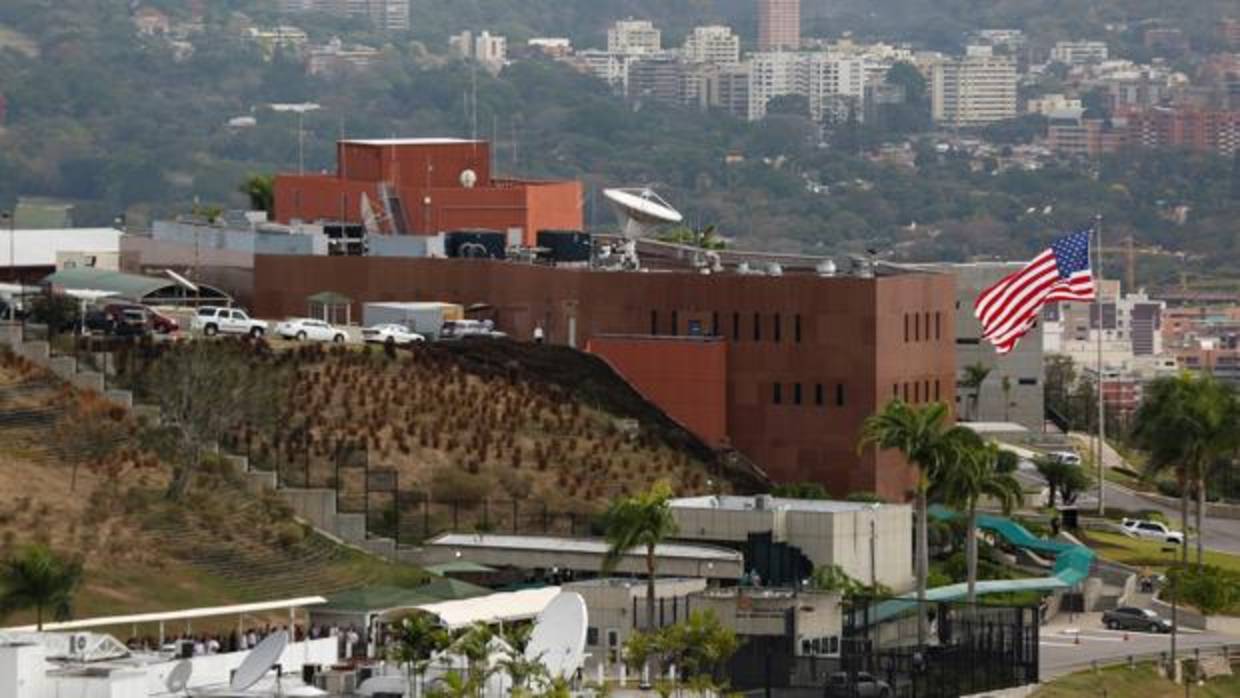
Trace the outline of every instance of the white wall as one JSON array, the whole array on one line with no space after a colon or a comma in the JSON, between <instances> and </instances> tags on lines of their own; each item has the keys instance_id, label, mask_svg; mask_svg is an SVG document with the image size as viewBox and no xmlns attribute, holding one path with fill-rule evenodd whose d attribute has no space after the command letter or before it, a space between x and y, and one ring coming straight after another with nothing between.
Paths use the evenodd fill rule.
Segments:
<instances>
[{"instance_id":1,"label":"white wall","mask_svg":"<svg viewBox=\"0 0 1240 698\"><path fill-rule=\"evenodd\" d=\"M135 668L119 668L106 677L50 676L46 673L51 666L44 659L43 646L21 646L17 647L0 647L0 698L146 698L166 692L166 679L179 659ZM307 663L329 665L338 661L338 644L335 637L289 644L280 659L285 674L299 676L302 665ZM193 670L189 684L192 689L212 685L227 685L232 671L240 666L248 652L235 652L192 658Z\"/></svg>"}]
</instances>

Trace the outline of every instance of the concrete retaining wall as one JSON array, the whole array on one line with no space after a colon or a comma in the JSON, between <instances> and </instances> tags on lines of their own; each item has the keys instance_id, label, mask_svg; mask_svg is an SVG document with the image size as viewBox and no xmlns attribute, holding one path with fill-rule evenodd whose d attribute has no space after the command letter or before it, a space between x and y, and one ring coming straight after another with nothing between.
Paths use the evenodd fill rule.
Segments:
<instances>
[{"instance_id":1,"label":"concrete retaining wall","mask_svg":"<svg viewBox=\"0 0 1240 698\"><path fill-rule=\"evenodd\" d=\"M1240 520L1240 504L1211 503L1207 502L1206 512L1207 518L1218 518L1232 520ZM1178 510L1180 503L1179 499L1151 493L1136 492L1139 497L1153 503ZM1195 502L1190 504L1190 516L1195 516Z\"/></svg>"},{"instance_id":2,"label":"concrete retaining wall","mask_svg":"<svg viewBox=\"0 0 1240 698\"><path fill-rule=\"evenodd\" d=\"M104 377L102 373L91 371L74 373L69 380L71 384L80 389L93 391L99 393L103 393L105 386Z\"/></svg>"},{"instance_id":3,"label":"concrete retaining wall","mask_svg":"<svg viewBox=\"0 0 1240 698\"><path fill-rule=\"evenodd\" d=\"M22 343L18 349L18 354L40 366L47 367L50 360L50 344L45 341L28 341Z\"/></svg>"}]
</instances>

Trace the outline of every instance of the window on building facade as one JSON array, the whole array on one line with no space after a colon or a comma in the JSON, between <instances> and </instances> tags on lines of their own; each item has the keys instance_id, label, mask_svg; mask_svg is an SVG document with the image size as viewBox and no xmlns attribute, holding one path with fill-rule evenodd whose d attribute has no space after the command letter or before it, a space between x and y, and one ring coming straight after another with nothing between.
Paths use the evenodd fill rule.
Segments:
<instances>
[{"instance_id":1,"label":"window on building facade","mask_svg":"<svg viewBox=\"0 0 1240 698\"><path fill-rule=\"evenodd\" d=\"M761 336L760 313L753 313L753 341L761 341Z\"/></svg>"},{"instance_id":2,"label":"window on building facade","mask_svg":"<svg viewBox=\"0 0 1240 698\"><path fill-rule=\"evenodd\" d=\"M712 312L712 323L711 336L718 337L720 333L719 320L719 312Z\"/></svg>"},{"instance_id":3,"label":"window on building facade","mask_svg":"<svg viewBox=\"0 0 1240 698\"><path fill-rule=\"evenodd\" d=\"M671 335L674 336L678 335L679 328L678 327L678 311L671 311Z\"/></svg>"},{"instance_id":4,"label":"window on building facade","mask_svg":"<svg viewBox=\"0 0 1240 698\"><path fill-rule=\"evenodd\" d=\"M941 339L941 312L935 312L935 340L937 341Z\"/></svg>"},{"instance_id":5,"label":"window on building facade","mask_svg":"<svg viewBox=\"0 0 1240 698\"><path fill-rule=\"evenodd\" d=\"M773 340L777 343L782 340L782 327L781 316L779 313L775 313L773 317Z\"/></svg>"},{"instance_id":6,"label":"window on building facade","mask_svg":"<svg viewBox=\"0 0 1240 698\"><path fill-rule=\"evenodd\" d=\"M824 389L822 383L815 384L815 404L818 406L822 406L824 403Z\"/></svg>"},{"instance_id":7,"label":"window on building facade","mask_svg":"<svg viewBox=\"0 0 1240 698\"><path fill-rule=\"evenodd\" d=\"M651 313L650 331L652 335L659 335L658 320L658 310L652 310Z\"/></svg>"},{"instance_id":8,"label":"window on building facade","mask_svg":"<svg viewBox=\"0 0 1240 698\"><path fill-rule=\"evenodd\" d=\"M836 405L842 407L845 403L845 388L843 383L836 383Z\"/></svg>"},{"instance_id":9,"label":"window on building facade","mask_svg":"<svg viewBox=\"0 0 1240 698\"><path fill-rule=\"evenodd\" d=\"M799 344L802 340L802 333L801 316L797 313L794 317L794 341Z\"/></svg>"},{"instance_id":10,"label":"window on building facade","mask_svg":"<svg viewBox=\"0 0 1240 698\"><path fill-rule=\"evenodd\" d=\"M782 384L776 381L773 385L773 404L782 404Z\"/></svg>"},{"instance_id":11,"label":"window on building facade","mask_svg":"<svg viewBox=\"0 0 1240 698\"><path fill-rule=\"evenodd\" d=\"M907 343L910 341L910 325L909 316L906 312L903 317L904 317L904 342Z\"/></svg>"},{"instance_id":12,"label":"window on building facade","mask_svg":"<svg viewBox=\"0 0 1240 698\"><path fill-rule=\"evenodd\" d=\"M940 398L940 382L937 378L934 383L934 400L939 402Z\"/></svg>"},{"instance_id":13,"label":"window on building facade","mask_svg":"<svg viewBox=\"0 0 1240 698\"><path fill-rule=\"evenodd\" d=\"M733 341L740 341L740 313L734 312L732 316L732 335Z\"/></svg>"},{"instance_id":14,"label":"window on building facade","mask_svg":"<svg viewBox=\"0 0 1240 698\"><path fill-rule=\"evenodd\" d=\"M798 382L793 384L793 403L796 405L802 405L802 384Z\"/></svg>"}]
</instances>

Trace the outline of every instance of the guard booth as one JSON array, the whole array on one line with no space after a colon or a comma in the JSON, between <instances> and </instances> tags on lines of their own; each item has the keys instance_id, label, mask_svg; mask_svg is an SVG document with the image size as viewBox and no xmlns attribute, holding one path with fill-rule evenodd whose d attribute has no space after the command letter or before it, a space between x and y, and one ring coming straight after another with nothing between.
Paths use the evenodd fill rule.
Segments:
<instances>
[{"instance_id":1,"label":"guard booth","mask_svg":"<svg viewBox=\"0 0 1240 698\"><path fill-rule=\"evenodd\" d=\"M353 301L349 296L333 291L323 291L307 297L308 317L326 322L335 325L352 325L351 308Z\"/></svg>"}]
</instances>

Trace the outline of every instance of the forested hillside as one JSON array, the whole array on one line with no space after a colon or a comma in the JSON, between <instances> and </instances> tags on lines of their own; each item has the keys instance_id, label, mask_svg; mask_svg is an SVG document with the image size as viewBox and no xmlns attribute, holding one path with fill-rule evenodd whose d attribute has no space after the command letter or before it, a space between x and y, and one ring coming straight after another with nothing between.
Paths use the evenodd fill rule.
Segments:
<instances>
[{"instance_id":1,"label":"forested hillside","mask_svg":"<svg viewBox=\"0 0 1240 698\"><path fill-rule=\"evenodd\" d=\"M0 131L0 207L9 207L18 195L56 196L76 200L78 223L103 224L125 211L132 226L191 208L193 203L243 205L237 186L249 173L296 169L298 161L297 116L269 110L270 103L312 101L323 107L305 116L305 164L311 170L334 168L334 142L339 136L476 135L495 140L496 169L503 174L581 178L587 185L585 212L591 225L611 225L611 215L596 193L601 186L657 184L696 227L715 224L722 235L748 247L837 252L877 247L905 260L1026 255L1060 230L1086 225L1096 213L1107 217L1109 234L1199 255L1201 267L1237 250L1234 222L1240 213L1240 167L1233 161L1172 153L1138 154L1032 172L994 169L996 163L937 153L932 139L914 141L917 169L873 162L865 153L883 140L905 137L845 123L820 138L816 125L794 113L778 113L757 124L657 103L623 101L599 81L547 60L518 60L496 77L443 55L449 31L487 28L520 36L568 34L581 46L601 45L606 24L627 15L650 17L667 29L668 41L692 24L719 19L752 38L750 0L608 0L414 0L412 35L383 35L354 22L322 16L279 17L274 0L207 0L201 30L188 36L193 52L177 61L175 46L160 36L140 36L133 27L128 0L6 0L0 4L0 92L7 102L7 118ZM807 25L833 35L848 29L935 43L923 30L904 26L929 12L950 27L1024 26L1036 29L1085 7L1078 34L1120 10L1101 0L1055 0L1062 11L1050 12L1042 1L980 3L963 0L876 0L862 17L860 0L828 4L806 0ZM269 59L241 31L281 21L298 24L319 44L334 36L382 48L381 60L371 70L339 78L307 76L302 60L278 52ZM1224 13L1225 0L1173 2L1187 22ZM1174 281L1175 258L1150 258L1144 279ZM149 0L178 23L190 17L187 0ZM1170 223L1164 215L1179 204L1190 208L1187 223ZM253 128L230 128L227 123L237 116L254 116ZM477 79L477 123L465 105Z\"/></svg>"}]
</instances>

